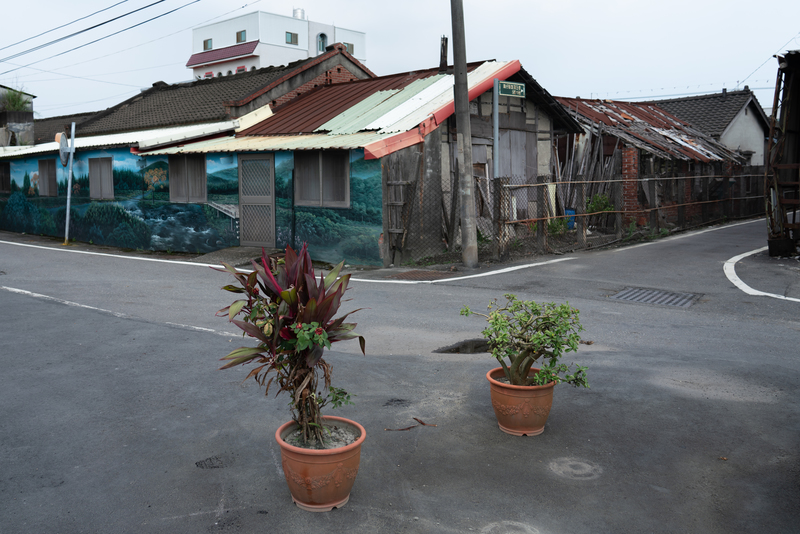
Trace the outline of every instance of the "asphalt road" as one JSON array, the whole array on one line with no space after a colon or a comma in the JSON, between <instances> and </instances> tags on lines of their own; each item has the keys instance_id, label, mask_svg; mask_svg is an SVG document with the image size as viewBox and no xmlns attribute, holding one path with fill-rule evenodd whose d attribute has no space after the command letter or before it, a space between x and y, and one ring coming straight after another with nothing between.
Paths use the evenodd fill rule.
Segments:
<instances>
[{"instance_id":1,"label":"asphalt road","mask_svg":"<svg viewBox=\"0 0 800 534\"><path fill-rule=\"evenodd\" d=\"M218 358L243 342L214 312L231 301L220 288L228 277L205 266L83 253L91 247L63 247L34 238L0 232L0 407L0 533L143 532L481 532L485 533L638 532L796 532L800 514L800 402L800 261L767 257L763 252L744 256L735 266L739 287L723 272L726 261L765 246L764 223L756 221L687 234L638 246L532 259L512 265L518 270L492 274L488 268L455 272L454 280L414 284L391 284L386 271L355 272L347 308L367 307L353 316L367 340L367 356L361 356L356 343L339 345L325 357L334 367L334 382L356 394L356 403L333 413L358 420L367 430L360 471L349 504L328 514L309 514L293 506L281 471L274 430L289 417L284 398L265 398L253 382L242 384L243 370L217 371ZM434 349L479 336L482 320L458 315L464 303L478 310L507 291L526 299L568 301L580 310L587 341L573 360L589 366L590 390L559 386L544 434L536 437L511 437L497 429L484 375L494 364L487 354L438 354ZM610 297L629 287L695 294L697 299L688 309L623 301ZM391 432L414 424L413 416L438 426ZM785 298L747 294L747 288Z\"/></svg>"}]
</instances>

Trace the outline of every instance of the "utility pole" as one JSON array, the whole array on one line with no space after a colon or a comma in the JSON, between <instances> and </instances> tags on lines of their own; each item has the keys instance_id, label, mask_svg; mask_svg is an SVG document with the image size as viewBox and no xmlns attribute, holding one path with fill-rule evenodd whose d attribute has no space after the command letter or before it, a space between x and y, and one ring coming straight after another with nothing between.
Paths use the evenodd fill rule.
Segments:
<instances>
[{"instance_id":1,"label":"utility pole","mask_svg":"<svg viewBox=\"0 0 800 534\"><path fill-rule=\"evenodd\" d=\"M451 0L451 13L453 36L454 70L455 77L454 94L458 150L458 171L460 175L459 188L461 211L462 253L462 261L466 268L476 268L478 264L477 235L473 186L471 135L466 57L466 50L463 5L462 0Z\"/></svg>"}]
</instances>

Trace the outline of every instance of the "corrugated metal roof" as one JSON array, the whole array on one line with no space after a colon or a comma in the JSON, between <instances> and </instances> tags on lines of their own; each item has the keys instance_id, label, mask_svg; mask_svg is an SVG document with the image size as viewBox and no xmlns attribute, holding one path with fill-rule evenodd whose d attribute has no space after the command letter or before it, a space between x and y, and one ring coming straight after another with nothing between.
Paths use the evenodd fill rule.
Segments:
<instances>
[{"instance_id":1,"label":"corrugated metal roof","mask_svg":"<svg viewBox=\"0 0 800 534\"><path fill-rule=\"evenodd\" d=\"M371 143L392 137L392 134L382 134L375 132L360 132L351 134L337 135L330 135L322 133L299 135L267 136L228 137L147 152L148 155L160 155L223 152L258 152L304 150L341 149L353 149L362 148Z\"/></svg>"},{"instance_id":2,"label":"corrugated metal roof","mask_svg":"<svg viewBox=\"0 0 800 534\"><path fill-rule=\"evenodd\" d=\"M439 76L438 68L418 71L319 87L274 110L276 115L267 120L238 134L243 136L250 135L272 135L312 133L345 111L360 103L377 92L403 89L416 81ZM469 64L468 71L475 68L480 64Z\"/></svg>"},{"instance_id":3,"label":"corrugated metal roof","mask_svg":"<svg viewBox=\"0 0 800 534\"><path fill-rule=\"evenodd\" d=\"M568 109L579 122L589 129L602 125L604 134L614 136L631 145L662 158L708 162L709 161L738 160L737 156L727 148L709 136L653 104L602 100L593 100L559 97L555 98Z\"/></svg>"},{"instance_id":4,"label":"corrugated metal roof","mask_svg":"<svg viewBox=\"0 0 800 534\"><path fill-rule=\"evenodd\" d=\"M119 146L154 147L160 145L202 137L222 132L233 130L238 126L238 122L234 120L217 123L175 127L143 131L113 134L90 137L76 137L75 141L76 149L84 149ZM0 158L21 157L46 153L57 153L59 149L58 143L51 142L17 149L17 147L8 147L16 150L0 149Z\"/></svg>"},{"instance_id":5,"label":"corrugated metal roof","mask_svg":"<svg viewBox=\"0 0 800 534\"><path fill-rule=\"evenodd\" d=\"M407 104L411 101L418 100L421 95L429 91L432 86L436 86L439 81L448 77L444 75L436 75L425 79L417 80L400 90L382 91L375 94L347 109L320 127L315 131L328 131L332 134L352 133L363 130L377 130L381 128L380 124L375 124L382 117ZM383 99L378 95L384 95Z\"/></svg>"},{"instance_id":6,"label":"corrugated metal roof","mask_svg":"<svg viewBox=\"0 0 800 534\"><path fill-rule=\"evenodd\" d=\"M381 133L392 133L408 131L422 122L433 113L454 100L453 90L454 76L448 75L412 100L401 106L386 116ZM511 62L487 61L468 73L468 86L470 90L485 80L493 78L493 75Z\"/></svg>"},{"instance_id":7,"label":"corrugated metal roof","mask_svg":"<svg viewBox=\"0 0 800 534\"><path fill-rule=\"evenodd\" d=\"M386 91L380 91L372 95L328 121L314 131L335 134L340 134L345 133L356 124L366 125L370 121L371 113L400 91L395 89ZM365 123L365 116L368 118ZM362 128L357 128L356 131L360 130Z\"/></svg>"},{"instance_id":8,"label":"corrugated metal roof","mask_svg":"<svg viewBox=\"0 0 800 534\"><path fill-rule=\"evenodd\" d=\"M453 101L454 76L450 74L439 74L437 69L427 70L321 87L277 109L273 116L236 134L236 139L217 140L149 153L155 154L290 150L334 149L364 148L367 159L379 157L410 145L421 142L431 126L435 127L454 112ZM471 99L491 88L492 79L496 77L504 80L522 70L518 61L503 62L489 61L470 65L468 69L468 82ZM569 131L580 132L580 126L553 98L536 84L536 100L556 109L563 116L561 121ZM536 83L527 74L526 84Z\"/></svg>"}]
</instances>

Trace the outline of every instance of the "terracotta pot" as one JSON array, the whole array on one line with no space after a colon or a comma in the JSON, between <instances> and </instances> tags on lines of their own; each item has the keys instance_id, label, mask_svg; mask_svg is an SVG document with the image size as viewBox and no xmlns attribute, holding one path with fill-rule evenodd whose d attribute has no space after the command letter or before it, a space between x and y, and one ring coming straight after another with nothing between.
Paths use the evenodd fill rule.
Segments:
<instances>
[{"instance_id":1,"label":"terracotta pot","mask_svg":"<svg viewBox=\"0 0 800 534\"><path fill-rule=\"evenodd\" d=\"M360 437L353 443L344 447L319 450L296 447L285 442L284 438L297 429L296 422L291 421L278 428L275 438L281 449L282 466L294 502L301 508L308 511L322 512L341 507L347 502L359 468L361 447L366 435L365 429L360 424L344 418L332 416L322 416L325 423L352 428L360 433Z\"/></svg>"},{"instance_id":2,"label":"terracotta pot","mask_svg":"<svg viewBox=\"0 0 800 534\"><path fill-rule=\"evenodd\" d=\"M497 380L505 376L503 368L499 367L488 371L486 377L490 384L491 401L497 418L499 427L502 431L512 435L521 436L525 435L530 436L542 434L551 408L555 381L543 386L520 386L503 383ZM539 368L530 368L529 376L538 373Z\"/></svg>"}]
</instances>

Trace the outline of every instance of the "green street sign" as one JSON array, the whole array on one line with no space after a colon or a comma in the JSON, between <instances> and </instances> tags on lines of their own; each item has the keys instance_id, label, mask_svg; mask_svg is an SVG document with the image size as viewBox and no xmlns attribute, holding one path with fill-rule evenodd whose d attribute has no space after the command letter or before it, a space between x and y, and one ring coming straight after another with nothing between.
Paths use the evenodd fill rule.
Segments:
<instances>
[{"instance_id":1,"label":"green street sign","mask_svg":"<svg viewBox=\"0 0 800 534\"><path fill-rule=\"evenodd\" d=\"M524 98L526 95L525 84L521 83L500 81L499 84L499 94L503 96L507 96Z\"/></svg>"}]
</instances>

